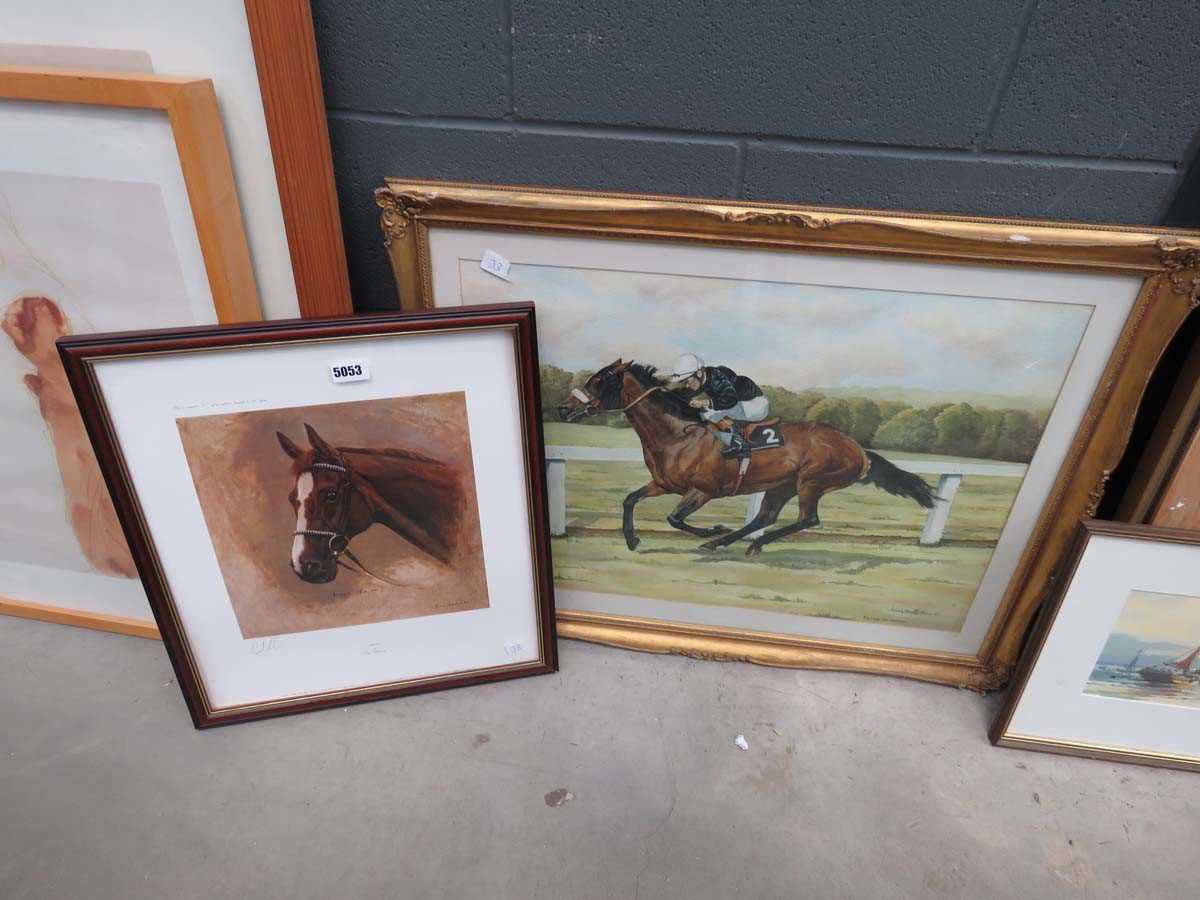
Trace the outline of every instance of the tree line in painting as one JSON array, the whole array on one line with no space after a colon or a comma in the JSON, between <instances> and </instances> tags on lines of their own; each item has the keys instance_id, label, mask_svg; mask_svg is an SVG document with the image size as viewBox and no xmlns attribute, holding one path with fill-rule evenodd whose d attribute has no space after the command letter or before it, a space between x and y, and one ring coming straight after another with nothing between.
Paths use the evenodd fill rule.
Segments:
<instances>
[{"instance_id":1,"label":"tree line in painting","mask_svg":"<svg viewBox=\"0 0 1200 900\"><path fill-rule=\"evenodd\" d=\"M771 403L771 413L789 421L811 421L831 424L855 438L861 445L879 449L931 453L1028 463L1035 451L1047 413L1034 414L1018 408L997 409L963 402L916 405L897 400L879 400L858 396L829 396L817 390L795 391L778 386L761 385ZM544 420L556 421L556 408L565 402L570 391L584 382L592 373L568 371L545 363L541 367L542 411ZM626 417L610 414L582 420L585 424L628 428Z\"/></svg>"}]
</instances>

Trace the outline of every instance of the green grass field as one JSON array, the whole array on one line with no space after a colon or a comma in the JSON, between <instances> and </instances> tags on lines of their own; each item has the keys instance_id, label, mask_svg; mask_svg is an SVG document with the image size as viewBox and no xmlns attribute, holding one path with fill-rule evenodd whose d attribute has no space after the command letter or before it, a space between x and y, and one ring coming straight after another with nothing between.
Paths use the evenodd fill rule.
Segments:
<instances>
[{"instance_id":1,"label":"green grass field","mask_svg":"<svg viewBox=\"0 0 1200 900\"><path fill-rule=\"evenodd\" d=\"M927 512L915 503L860 484L825 496L820 506L821 526L767 546L758 558L746 559L744 541L710 555L696 549L703 540L675 531L665 520L679 498L670 496L645 500L637 506L636 524L643 543L630 553L620 533L621 504L626 494L649 480L643 464L572 461L567 466L567 536L554 540L555 581L565 588L945 630L960 629L1020 483L1019 478L966 476L955 498L942 545L922 548L917 542ZM546 423L546 443L575 446L638 447L637 437L631 429ZM715 500L688 518L697 526L742 524L746 507L745 498ZM779 524L794 521L797 511L794 500L781 515ZM924 455L921 459L951 459Z\"/></svg>"}]
</instances>

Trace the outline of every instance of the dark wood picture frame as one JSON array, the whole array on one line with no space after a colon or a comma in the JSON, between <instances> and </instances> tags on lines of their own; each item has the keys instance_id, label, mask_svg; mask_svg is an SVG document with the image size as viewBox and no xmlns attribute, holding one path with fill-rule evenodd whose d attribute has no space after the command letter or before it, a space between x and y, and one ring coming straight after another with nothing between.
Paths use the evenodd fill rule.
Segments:
<instances>
[{"instance_id":1,"label":"dark wood picture frame","mask_svg":"<svg viewBox=\"0 0 1200 900\"><path fill-rule=\"evenodd\" d=\"M1052 580L1052 593L1042 608L1013 677L1009 692L989 731L989 738L994 745L998 746L1118 762L1195 771L1200 771L1200 763L1164 754L1104 748L1064 741L1054 741L1013 736L1008 729L1028 682L1051 632L1088 543L1093 535L1120 537L1190 545L1200 550L1200 532L1083 518L1080 523L1069 552L1064 558L1062 566Z\"/></svg>"},{"instance_id":2,"label":"dark wood picture frame","mask_svg":"<svg viewBox=\"0 0 1200 900\"><path fill-rule=\"evenodd\" d=\"M106 480L195 726L203 728L348 704L557 671L556 636L547 506L542 462L543 450L534 305L518 302L415 314L391 313L312 321L302 320L74 336L58 341L59 351ZM420 333L450 333L485 329L512 330L520 396L535 603L538 618L539 656L535 661L406 681L216 709L210 706L132 481L94 373L94 363L107 359L201 352L226 349Z\"/></svg>"},{"instance_id":3,"label":"dark wood picture frame","mask_svg":"<svg viewBox=\"0 0 1200 900\"><path fill-rule=\"evenodd\" d=\"M307 318L353 314L353 308L333 170L329 135L311 11L309 0L245 0L245 9L255 60L301 316Z\"/></svg>"}]
</instances>

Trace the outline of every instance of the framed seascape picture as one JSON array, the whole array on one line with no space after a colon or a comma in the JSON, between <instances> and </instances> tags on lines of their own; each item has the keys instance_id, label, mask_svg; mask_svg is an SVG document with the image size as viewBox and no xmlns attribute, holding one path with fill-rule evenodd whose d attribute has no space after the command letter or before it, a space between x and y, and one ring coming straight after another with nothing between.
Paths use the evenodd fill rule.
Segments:
<instances>
[{"instance_id":1,"label":"framed seascape picture","mask_svg":"<svg viewBox=\"0 0 1200 900\"><path fill-rule=\"evenodd\" d=\"M1053 567L1071 542L1071 523L1095 507L1124 448L1140 395L1156 360L1199 297L1197 236L1176 232L391 180L377 192L384 236L405 308L429 309L518 297L538 305L549 498L561 635L634 648L773 664L885 672L981 689L1004 684Z\"/></svg>"},{"instance_id":2,"label":"framed seascape picture","mask_svg":"<svg viewBox=\"0 0 1200 900\"><path fill-rule=\"evenodd\" d=\"M148 636L157 634L132 558L124 540L55 348L57 337L90 331L255 320L262 316L213 87L207 79L0 66L0 132L5 136L0 176L0 400L6 431L0 454L7 485L0 502L0 612Z\"/></svg>"},{"instance_id":3,"label":"framed seascape picture","mask_svg":"<svg viewBox=\"0 0 1200 900\"><path fill-rule=\"evenodd\" d=\"M517 304L435 314L199 328L61 339L61 354L195 724L202 727L356 701L551 671L557 666L543 479L533 306Z\"/></svg>"},{"instance_id":4,"label":"framed seascape picture","mask_svg":"<svg viewBox=\"0 0 1200 900\"><path fill-rule=\"evenodd\" d=\"M1196 532L1088 520L1083 523L1074 548L1020 668L1007 702L992 728L992 741L1003 746L1063 753L1119 761L1200 770L1200 536Z\"/></svg>"},{"instance_id":5,"label":"framed seascape picture","mask_svg":"<svg viewBox=\"0 0 1200 900\"><path fill-rule=\"evenodd\" d=\"M352 311L310 3L306 0L209 0L201 5L187 0L122 0L118 3L81 3L76 0L44 0L8 17L0 41L0 64L96 68L136 74L203 76L212 81L220 106L254 271L266 319L346 315Z\"/></svg>"}]
</instances>

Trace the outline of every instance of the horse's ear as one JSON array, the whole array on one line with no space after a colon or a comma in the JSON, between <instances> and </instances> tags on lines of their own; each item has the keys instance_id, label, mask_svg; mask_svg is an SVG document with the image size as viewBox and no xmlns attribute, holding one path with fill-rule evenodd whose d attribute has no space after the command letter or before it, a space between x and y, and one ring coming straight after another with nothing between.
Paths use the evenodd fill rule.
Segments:
<instances>
[{"instance_id":1,"label":"horse's ear","mask_svg":"<svg viewBox=\"0 0 1200 900\"><path fill-rule=\"evenodd\" d=\"M296 459L304 452L294 442L281 432L277 431L277 437L280 444L285 453L292 459Z\"/></svg>"},{"instance_id":2,"label":"horse's ear","mask_svg":"<svg viewBox=\"0 0 1200 900\"><path fill-rule=\"evenodd\" d=\"M336 449L324 440L320 436L311 425L305 422L305 429L310 443L314 450L320 455L327 458L337 458L339 455Z\"/></svg>"}]
</instances>

